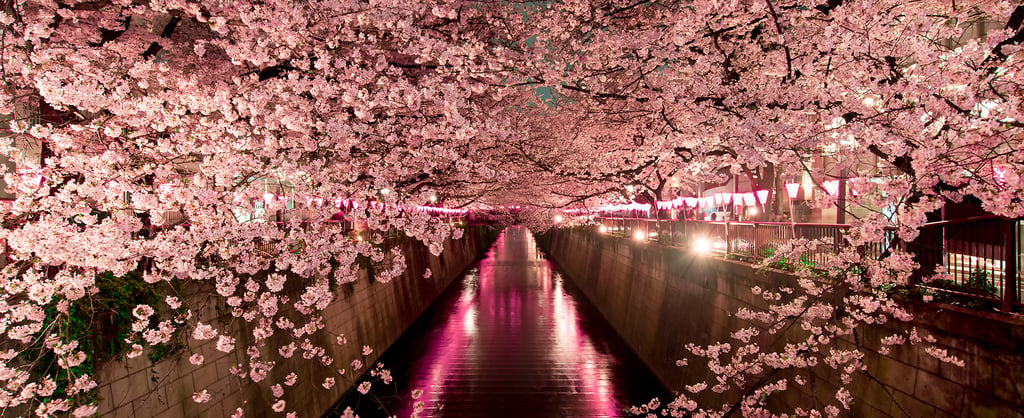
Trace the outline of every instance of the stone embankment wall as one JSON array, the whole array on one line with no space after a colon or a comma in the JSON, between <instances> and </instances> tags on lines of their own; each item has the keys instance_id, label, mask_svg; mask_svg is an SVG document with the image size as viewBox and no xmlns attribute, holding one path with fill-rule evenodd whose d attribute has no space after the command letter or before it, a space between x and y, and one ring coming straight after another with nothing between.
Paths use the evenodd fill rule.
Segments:
<instances>
[{"instance_id":1,"label":"stone embankment wall","mask_svg":"<svg viewBox=\"0 0 1024 418\"><path fill-rule=\"evenodd\" d=\"M697 256L683 250L599 234L592 230L554 230L538 238L541 246L567 275L575 282L637 354L670 390L683 391L683 386L708 378L707 370L696 366L676 367L675 360L693 357L685 348L686 343L705 344L728 340L731 332L753 325L734 316L739 307L765 307L764 301L750 292L755 285L768 289L794 285L794 277L778 271L759 272L748 264L710 257ZM890 323L860 329L868 372L878 380L857 374L849 387L855 400L851 416L974 417L1024 417L1024 321L1002 315L981 313L941 304L907 303L916 320L910 323ZM936 337L938 346L967 362L963 368L941 363L923 350L926 344L898 346L886 355L879 354L878 338L912 326ZM813 389L817 398L834 401L839 375L826 370L818 372ZM797 386L802 389L787 391L778 401L791 405L807 405L811 388ZM842 341L843 346L851 346L851 341Z\"/></svg>"},{"instance_id":2,"label":"stone embankment wall","mask_svg":"<svg viewBox=\"0 0 1024 418\"><path fill-rule=\"evenodd\" d=\"M246 361L245 347L254 340L250 329L236 322L220 323L219 328L234 329L236 351L224 354L215 349L216 339L203 342L192 341L179 353L153 365L146 355L104 365L98 374L100 404L99 415L106 417L206 417L215 418L231 416L238 407L244 407L246 417L281 416L271 410L270 385L282 382L288 373L295 371L301 378L285 393L286 411L295 411L299 417L319 417L332 406L352 385L358 374L349 370L343 377L333 369L351 369L350 362L359 358L365 365L359 373L367 371L381 355L461 273L483 254L497 236L497 231L482 226L469 228L461 239L448 241L440 257L432 256L426 247L413 239L399 243L408 265L405 274L385 284L372 280L362 271L358 280L336 288L336 299L323 313L325 328L317 334L323 339L312 343L325 347L334 361L329 367L302 357L302 349L297 350L290 360L275 355L277 364L262 383L244 382L230 374L230 367ZM206 303L208 308L202 314L206 321L217 323L215 317L225 318L212 301L204 301L204 294L189 297L191 305ZM213 397L209 402L200 404L193 401L192 393L207 388ZM206 357L201 367L190 364L188 357L196 352ZM328 391L320 385L328 375L336 378L336 385ZM344 334L348 344L338 346L334 336ZM374 349L368 357L361 354L363 344ZM432 271L432 278L422 278L427 267ZM289 338L279 330L272 338ZM279 345L269 344L275 351Z\"/></svg>"}]
</instances>

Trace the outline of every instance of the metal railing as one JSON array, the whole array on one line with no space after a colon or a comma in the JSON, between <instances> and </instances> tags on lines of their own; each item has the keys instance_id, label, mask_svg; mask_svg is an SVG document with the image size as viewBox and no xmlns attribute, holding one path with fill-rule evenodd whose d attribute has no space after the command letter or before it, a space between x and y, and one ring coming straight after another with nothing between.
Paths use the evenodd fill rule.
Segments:
<instances>
[{"instance_id":1,"label":"metal railing","mask_svg":"<svg viewBox=\"0 0 1024 418\"><path fill-rule=\"evenodd\" d=\"M920 267L911 278L912 283L939 292L971 297L997 303L1004 312L1023 305L1024 293L1019 285L1021 280L1018 266L1024 259L1021 250L1024 237L1021 221L994 216L985 216L965 219L930 223L921 228L917 238L907 243L898 240L895 229L885 229L880 240L860 247L863 254L875 258L886 255L890 246L896 245L913 255ZM830 243L787 263L798 263L812 268L822 264L829 255L837 253L844 244L849 225L835 224L761 222L745 222L602 217L597 219L607 233L671 246L690 247L697 238L706 239L712 253L755 263L773 256L778 248L794 238L815 239ZM927 282L940 268L946 273L945 279Z\"/></svg>"},{"instance_id":2,"label":"metal railing","mask_svg":"<svg viewBox=\"0 0 1024 418\"><path fill-rule=\"evenodd\" d=\"M1014 306L1021 306L1024 299L1020 286L1021 238L1022 234L1021 221L992 216L929 223L921 228L918 238L906 245L907 251L913 254L921 267L915 277L921 285L943 292L957 294L998 303L1005 312ZM946 272L945 279L924 283L919 281L935 272L940 267Z\"/></svg>"},{"instance_id":3,"label":"metal railing","mask_svg":"<svg viewBox=\"0 0 1024 418\"><path fill-rule=\"evenodd\" d=\"M842 242L842 234L848 225L769 222L736 222L732 221L674 220L639 218L602 218L597 219L606 228L607 232L647 241L653 241L672 246L689 246L688 238L701 237L710 241L712 251L719 254L731 255L756 261L770 257L778 247L794 238L823 239L831 243L830 247L824 250L834 252Z\"/></svg>"}]
</instances>

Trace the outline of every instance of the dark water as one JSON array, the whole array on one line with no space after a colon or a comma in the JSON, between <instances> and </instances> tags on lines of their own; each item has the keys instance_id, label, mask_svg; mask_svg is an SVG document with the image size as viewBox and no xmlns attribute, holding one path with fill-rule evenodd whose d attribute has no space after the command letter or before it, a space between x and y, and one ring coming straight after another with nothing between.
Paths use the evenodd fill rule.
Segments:
<instances>
[{"instance_id":1,"label":"dark water","mask_svg":"<svg viewBox=\"0 0 1024 418\"><path fill-rule=\"evenodd\" d=\"M623 409L649 401L652 397L666 395L663 388L578 290L568 283L538 249L530 233L524 228L509 228L504 231L484 259L466 273L460 282L452 285L380 360L394 377L394 383L386 386L375 380L369 396L351 390L326 416L339 416L346 407L351 407L363 418L396 415L403 418L413 415L415 402L423 401L420 417L602 417L627 416ZM414 388L424 392L417 400L411 397Z\"/></svg>"}]
</instances>

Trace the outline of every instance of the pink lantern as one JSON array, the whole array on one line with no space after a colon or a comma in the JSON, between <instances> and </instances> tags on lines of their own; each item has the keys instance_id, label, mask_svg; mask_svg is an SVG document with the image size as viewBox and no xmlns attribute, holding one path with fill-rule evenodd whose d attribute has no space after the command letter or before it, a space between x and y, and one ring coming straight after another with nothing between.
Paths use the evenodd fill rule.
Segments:
<instances>
[{"instance_id":1,"label":"pink lantern","mask_svg":"<svg viewBox=\"0 0 1024 418\"><path fill-rule=\"evenodd\" d=\"M753 192L743 193L743 200L745 205L748 206L755 206L756 204L755 196Z\"/></svg>"},{"instance_id":2,"label":"pink lantern","mask_svg":"<svg viewBox=\"0 0 1024 418\"><path fill-rule=\"evenodd\" d=\"M839 180L832 180L822 183L825 190L830 196L834 197L838 194L839 186Z\"/></svg>"},{"instance_id":3,"label":"pink lantern","mask_svg":"<svg viewBox=\"0 0 1024 418\"><path fill-rule=\"evenodd\" d=\"M727 205L734 199L734 195L731 193L726 192L722 194L723 196L723 202Z\"/></svg>"},{"instance_id":4,"label":"pink lantern","mask_svg":"<svg viewBox=\"0 0 1024 418\"><path fill-rule=\"evenodd\" d=\"M723 193L719 192L714 194L714 201L715 205L721 205L723 202Z\"/></svg>"},{"instance_id":5,"label":"pink lantern","mask_svg":"<svg viewBox=\"0 0 1024 418\"><path fill-rule=\"evenodd\" d=\"M786 183L785 186L789 199L796 199L797 195L799 191L800 185L799 183Z\"/></svg>"},{"instance_id":6,"label":"pink lantern","mask_svg":"<svg viewBox=\"0 0 1024 418\"><path fill-rule=\"evenodd\" d=\"M272 202L274 199L275 195L272 193L267 192L269 193L263 193L263 198L264 202L268 204Z\"/></svg>"},{"instance_id":7,"label":"pink lantern","mask_svg":"<svg viewBox=\"0 0 1024 418\"><path fill-rule=\"evenodd\" d=\"M699 202L699 198L693 197L685 197L684 200L686 205L692 208L696 207Z\"/></svg>"},{"instance_id":8,"label":"pink lantern","mask_svg":"<svg viewBox=\"0 0 1024 418\"><path fill-rule=\"evenodd\" d=\"M769 192L768 190L760 190L756 191L756 196L759 203L763 205L766 202Z\"/></svg>"},{"instance_id":9,"label":"pink lantern","mask_svg":"<svg viewBox=\"0 0 1024 418\"><path fill-rule=\"evenodd\" d=\"M862 183L867 181L867 179L858 177L859 178L850 178L848 181L849 187L848 189L853 196L860 196L860 191L859 193L858 188Z\"/></svg>"}]
</instances>

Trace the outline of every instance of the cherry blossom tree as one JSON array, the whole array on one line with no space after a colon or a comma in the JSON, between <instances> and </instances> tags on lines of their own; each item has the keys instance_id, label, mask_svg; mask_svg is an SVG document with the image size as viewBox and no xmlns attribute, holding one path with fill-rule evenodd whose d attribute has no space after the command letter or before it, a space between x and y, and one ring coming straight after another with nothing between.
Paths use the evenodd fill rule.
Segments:
<instances>
[{"instance_id":1,"label":"cherry blossom tree","mask_svg":"<svg viewBox=\"0 0 1024 418\"><path fill-rule=\"evenodd\" d=\"M904 284L918 265L896 244L878 258L865 257L859 247L881 241L884 227L898 229L898 243L912 241L929 214L948 201L975 199L992 214L1022 216L1020 47L1024 8L999 0L964 3L931 1L556 1L548 2L260 1L92 1L6 0L2 11L0 112L10 121L2 148L19 167L4 178L17 195L0 233L12 252L0 282L3 343L0 406L33 405L41 416L63 410L88 416L92 377L75 373L83 355L63 331L77 306L99 297L101 277L123 277L159 286L202 286L255 329L255 345L243 347L217 329L179 294L134 308L130 356L167 341L177 332L251 355L239 378L261 382L276 355L323 352L302 339L321 330L316 312L331 302L330 285L352 281L362 260L387 264L376 277L385 282L405 269L400 254L385 254L378 245L389 231L402 231L439 252L443 239L462 232L414 207L434 202L451 207L521 205L543 208L524 216L542 223L551 208L588 207L625 196L651 201L664 198L666 184L715 183L732 174L798 173L810 158L832 153L838 167L823 175L872 177L878 181L859 183L849 205L867 209L868 216L852 217L847 249L826 263L838 280L828 285L807 279L791 294L772 288L761 293L779 309L742 314L771 328L799 324L807 341L778 353L755 350L760 330L735 335L740 344L693 348L723 380L703 387L739 395L719 413L758 410L766 394L800 382L784 372L826 362L847 374L864 370L856 351L838 351L827 342L852 335L862 323L908 317L881 287ZM367 224L360 237L329 223L341 206L347 219ZM980 39L962 39L964 31L982 19L1003 25ZM674 413L699 408L689 397L668 404ZM814 250L816 243L800 241L778 257ZM296 341L271 347L269 335L288 331ZM285 399L288 386L266 382L275 399ZM283 290L300 280L306 285L286 303ZM40 158L29 158L22 143L40 143ZM822 406L814 414L848 406L840 392L837 404ZM302 216L277 217L295 206L303 207ZM818 302L834 295L843 303L828 305ZM196 402L210 400L200 387ZM893 217L880 210L892 202Z\"/></svg>"},{"instance_id":2,"label":"cherry blossom tree","mask_svg":"<svg viewBox=\"0 0 1024 418\"><path fill-rule=\"evenodd\" d=\"M867 370L857 349L834 344L841 339L857 340L860 326L911 318L883 289L904 284L919 266L898 244L913 241L927 218L947 201L976 198L987 211L1014 218L1022 215L1020 160L1010 155L1020 145L1019 50L1024 9L1003 1L958 6L950 3L772 2L734 1L673 4L640 2L611 5L605 9L554 7L551 15L569 35L552 28L550 39L575 39L571 54L544 56L555 63L523 76L555 87L571 106L603 109L611 127L629 114L627 126L645 130L645 138L664 141L663 152L682 157L689 168L714 173L726 166L734 174L780 167L792 173L802 169L826 176L871 177L876 181L859 183L850 204L868 215L853 218L845 249L817 267L831 276L824 283L811 279L809 270L799 271L799 287L759 293L771 304L765 312L741 311L739 317L761 325L735 333L734 341L691 349L714 376L666 406L669 414L762 414L773 393L810 381L792 373L825 365L839 370L843 382ZM795 410L800 415L835 414L850 404L849 390L840 387L833 402ZM961 40L964 29L984 18L1006 23L981 39ZM768 262L797 258L825 243L795 241ZM636 166L606 149L599 155L581 153L580 158L610 162L607 173ZM833 154L838 166L833 172L819 172L804 161L825 154ZM884 228L896 228L897 236L880 255L864 251L869 244L883 242ZM799 329L795 342L770 351L782 330ZM888 336L883 343L920 342L923 337L913 333ZM959 361L935 349L929 353L952 364ZM707 390L733 397L699 397ZM629 139L628 130L619 127L621 145ZM817 205L835 205L824 194ZM589 130L565 135L586 135ZM896 213L887 217L882 208Z\"/></svg>"},{"instance_id":3,"label":"cherry blossom tree","mask_svg":"<svg viewBox=\"0 0 1024 418\"><path fill-rule=\"evenodd\" d=\"M440 196L443 203L462 205L479 198L478 185L501 181L501 174L475 155L491 147L476 130L500 131L500 123L482 118L497 94L485 88L496 81L482 55L484 42L458 33L458 9L446 4L256 2L242 6L234 3L5 1L2 64L4 113L11 115L4 151L21 165L5 179L18 193L2 233L12 253L3 281L4 380L9 382L0 396L3 408L36 403L39 415L70 410L80 416L95 410L81 394L96 384L76 369L83 355L64 331L77 306L95 300L104 273L180 290L182 283L207 289L229 307L232 316L254 327L255 345L242 346L192 313L199 307L180 307L184 296L141 307L135 313L129 356L141 355L144 347L165 343L180 329L199 341L216 338L219 351L245 350L250 360L237 374L258 383L273 365L272 359L299 348L308 354L324 351L302 343L323 327L315 313L331 301L330 286L354 280L361 260L388 264L376 272L376 280L387 281L405 269L401 254L384 254L379 246L385 233L396 229L426 242L435 253L454 231L448 222L409 208ZM317 225L337 213L339 203L346 209L345 217L367 225L364 237L354 237L346 228ZM42 144L44 158L31 162L15 144L28 137ZM272 223L290 205L306 206L306 216ZM268 337L275 333L292 333L294 342L268 348ZM307 284L289 302L281 292L297 279ZM24 108L53 109L42 121L34 122ZM19 355L25 346L46 345L33 356ZM152 311L175 312L179 314L154 319ZM277 193L268 192L268 183L282 187ZM302 313L300 323L285 311ZM210 399L204 391L195 401Z\"/></svg>"}]
</instances>

